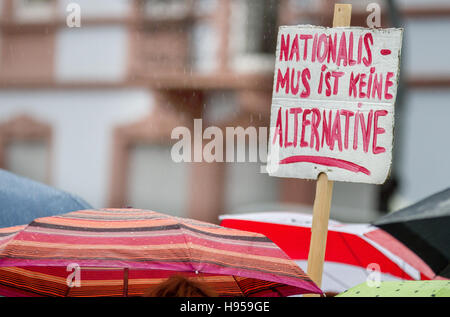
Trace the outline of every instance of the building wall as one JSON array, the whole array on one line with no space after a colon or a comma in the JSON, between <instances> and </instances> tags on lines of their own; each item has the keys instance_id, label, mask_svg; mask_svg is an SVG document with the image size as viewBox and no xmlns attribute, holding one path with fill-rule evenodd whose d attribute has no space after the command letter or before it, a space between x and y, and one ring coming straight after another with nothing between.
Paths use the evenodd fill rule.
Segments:
<instances>
[{"instance_id":1,"label":"building wall","mask_svg":"<svg viewBox=\"0 0 450 317\"><path fill-rule=\"evenodd\" d=\"M448 102L450 95L449 87L432 87L422 88L407 85L401 111L401 117L397 118L398 125L396 129L398 162L396 167L401 177L401 181L398 192L393 202L393 210L409 205L450 186L448 165L444 163L450 159L450 149L447 145L450 134L447 121L450 117ZM404 76L431 78L448 78L450 71L450 65L447 53L450 49L450 43L444 40L442 35L450 33L450 20L448 16L429 17L413 17L405 20L405 35L403 52ZM434 1L428 6L438 8L445 3L438 1ZM423 7L423 3L416 4Z\"/></svg>"},{"instance_id":2,"label":"building wall","mask_svg":"<svg viewBox=\"0 0 450 317\"><path fill-rule=\"evenodd\" d=\"M147 90L135 89L121 89L119 90L35 90L0 91L0 121L5 121L17 115L27 114L40 121L50 124L53 130L51 158L52 177L51 184L59 188L79 195L92 205L98 207L105 207L107 203L111 169L112 153L112 130L117 125L135 121L150 112L152 103L152 96ZM30 158L31 165L34 158Z\"/></svg>"},{"instance_id":3,"label":"building wall","mask_svg":"<svg viewBox=\"0 0 450 317\"><path fill-rule=\"evenodd\" d=\"M450 112L449 102L450 94L448 90L416 90L410 92L407 97L403 128L403 140L400 151L401 155L399 166L403 181L399 191L401 203L405 205L416 202L430 195L449 187L450 168L448 163L450 158L450 132L449 128Z\"/></svg>"}]
</instances>

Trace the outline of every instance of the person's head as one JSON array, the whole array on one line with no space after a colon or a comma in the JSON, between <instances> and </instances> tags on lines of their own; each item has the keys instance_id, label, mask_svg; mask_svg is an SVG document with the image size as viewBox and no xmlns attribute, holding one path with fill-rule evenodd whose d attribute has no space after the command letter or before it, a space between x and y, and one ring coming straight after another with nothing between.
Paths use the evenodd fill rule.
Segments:
<instances>
[{"instance_id":1,"label":"person's head","mask_svg":"<svg viewBox=\"0 0 450 317\"><path fill-rule=\"evenodd\" d=\"M213 290L209 288L206 284L196 281L191 280L181 275L174 275L169 278L155 287L148 290L144 295L144 297L215 297L217 296Z\"/></svg>"}]
</instances>

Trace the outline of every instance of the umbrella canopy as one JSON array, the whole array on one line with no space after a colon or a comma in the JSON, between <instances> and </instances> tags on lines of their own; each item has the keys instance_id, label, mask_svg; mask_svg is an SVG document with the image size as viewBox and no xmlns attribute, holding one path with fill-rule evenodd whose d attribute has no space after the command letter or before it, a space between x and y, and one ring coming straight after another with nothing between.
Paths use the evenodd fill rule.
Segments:
<instances>
[{"instance_id":1,"label":"umbrella canopy","mask_svg":"<svg viewBox=\"0 0 450 317\"><path fill-rule=\"evenodd\" d=\"M0 169L0 227L7 227L26 224L37 218L59 214L82 209L88 209L92 207L80 198L35 181L19 176L4 170Z\"/></svg>"},{"instance_id":2,"label":"umbrella canopy","mask_svg":"<svg viewBox=\"0 0 450 317\"><path fill-rule=\"evenodd\" d=\"M337 295L337 297L450 297L450 281L436 280L430 281L392 281L379 283L379 286L369 285L367 283L363 283L352 288L342 293Z\"/></svg>"},{"instance_id":3,"label":"umbrella canopy","mask_svg":"<svg viewBox=\"0 0 450 317\"><path fill-rule=\"evenodd\" d=\"M76 296L107 296L142 295L146 289L156 285L176 272L183 272L207 283L221 296L287 296L295 294L322 292L288 256L264 235L226 228L203 222L170 216L152 211L133 209L103 209L99 210L83 210L56 216L37 219L26 226L2 229L0 233L0 293L9 295ZM68 287L67 278L73 267L81 267L79 287Z\"/></svg>"},{"instance_id":4,"label":"umbrella canopy","mask_svg":"<svg viewBox=\"0 0 450 317\"><path fill-rule=\"evenodd\" d=\"M344 224L336 221L330 220L329 224L323 276L321 288L326 292L340 292L366 281L372 272L366 268L380 269L380 280L413 280L430 279L435 275L432 271L419 257L397 240L387 233L369 224ZM261 233L269 238L288 254L302 269L306 270L310 242L312 219L312 215L290 212L264 212L235 215L225 215L220 217L222 226Z\"/></svg>"},{"instance_id":5,"label":"umbrella canopy","mask_svg":"<svg viewBox=\"0 0 450 317\"><path fill-rule=\"evenodd\" d=\"M373 224L386 231L399 240L423 259L431 268L436 274L450 279L450 188L449 188L408 207L387 215L378 220Z\"/></svg>"}]
</instances>

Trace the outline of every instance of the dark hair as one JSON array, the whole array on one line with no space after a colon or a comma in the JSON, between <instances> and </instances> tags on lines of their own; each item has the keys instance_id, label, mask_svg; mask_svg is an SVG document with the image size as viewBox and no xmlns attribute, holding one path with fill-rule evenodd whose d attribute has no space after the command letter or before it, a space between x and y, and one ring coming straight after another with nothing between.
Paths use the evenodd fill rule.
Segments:
<instances>
[{"instance_id":1,"label":"dark hair","mask_svg":"<svg viewBox=\"0 0 450 317\"><path fill-rule=\"evenodd\" d=\"M215 297L217 296L215 292L205 284L200 282L191 280L184 276L180 275L173 275L166 280L155 287L153 287L146 291L143 296L146 297Z\"/></svg>"}]
</instances>

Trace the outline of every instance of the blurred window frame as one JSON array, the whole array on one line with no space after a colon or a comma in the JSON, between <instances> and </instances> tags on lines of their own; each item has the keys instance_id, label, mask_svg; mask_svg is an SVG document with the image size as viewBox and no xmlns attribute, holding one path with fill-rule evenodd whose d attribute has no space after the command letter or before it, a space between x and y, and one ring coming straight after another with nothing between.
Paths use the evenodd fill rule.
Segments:
<instances>
[{"instance_id":1,"label":"blurred window frame","mask_svg":"<svg viewBox=\"0 0 450 317\"><path fill-rule=\"evenodd\" d=\"M273 71L274 64L273 57L275 53L275 47L279 22L280 3L275 0L266 1L254 0L232 0L230 4L231 8L229 19L230 19L229 28L229 34L234 34L233 41L229 42L230 59L232 69L238 72L266 72ZM263 25L267 25L267 21L269 21L268 28L272 28L272 32L261 31ZM255 37L256 41L251 41L252 37ZM270 42L272 47L266 45ZM271 6L274 10L270 10Z\"/></svg>"},{"instance_id":2,"label":"blurred window frame","mask_svg":"<svg viewBox=\"0 0 450 317\"><path fill-rule=\"evenodd\" d=\"M146 145L171 146L177 141L171 139L171 134L173 129L180 126L191 127L192 123L192 113L188 112L203 98L199 93L195 99L191 94L189 98L183 94L154 92L155 98L155 102L152 110L150 114L139 121L115 127L113 131L112 160L112 168L108 204L111 207L127 207L129 197L127 197L130 172L129 164L130 160L130 156L135 145ZM188 105L183 109L178 109L183 103Z\"/></svg>"},{"instance_id":3,"label":"blurred window frame","mask_svg":"<svg viewBox=\"0 0 450 317\"><path fill-rule=\"evenodd\" d=\"M0 168L8 170L8 165L6 160L8 148L8 145L17 141L38 141L43 143L47 151L47 155L45 179L45 183L51 184L52 169L51 168L51 158L53 149L52 138L53 133L51 125L38 120L29 115L23 114L14 117L5 122L0 123Z\"/></svg>"},{"instance_id":4,"label":"blurred window frame","mask_svg":"<svg viewBox=\"0 0 450 317\"><path fill-rule=\"evenodd\" d=\"M57 18L58 0L13 0L13 4L12 9L13 9L12 16L13 20L22 23L31 23L48 22L53 20Z\"/></svg>"}]
</instances>

